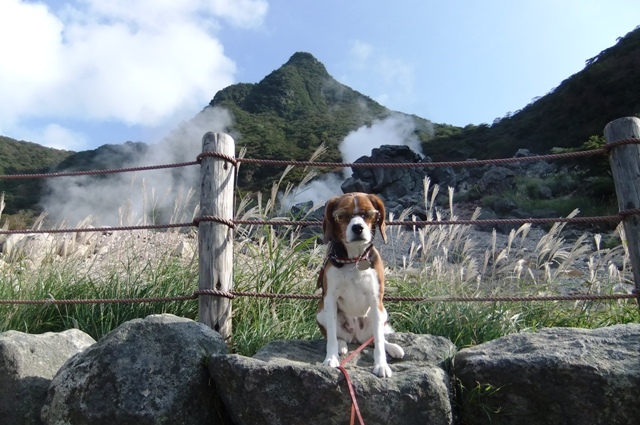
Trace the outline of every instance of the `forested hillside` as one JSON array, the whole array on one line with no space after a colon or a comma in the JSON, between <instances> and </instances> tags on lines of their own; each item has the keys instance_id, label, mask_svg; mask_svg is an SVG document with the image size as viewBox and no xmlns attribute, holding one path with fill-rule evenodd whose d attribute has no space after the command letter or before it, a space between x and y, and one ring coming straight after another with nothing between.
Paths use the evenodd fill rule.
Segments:
<instances>
[{"instance_id":1,"label":"forested hillside","mask_svg":"<svg viewBox=\"0 0 640 425\"><path fill-rule=\"evenodd\" d=\"M454 135L439 135L423 149L436 160L453 160L471 158L487 159L512 156L518 148L526 148L538 154L548 153L552 148L577 148L587 142L591 136L601 136L605 125L612 120L626 116L640 116L640 27L618 40L617 44L587 61L584 69L565 80L557 87L520 110L506 116L490 125L473 125Z\"/></svg>"},{"instance_id":2,"label":"forested hillside","mask_svg":"<svg viewBox=\"0 0 640 425\"><path fill-rule=\"evenodd\" d=\"M73 152L62 150L47 148L32 142L19 141L6 137L0 136L0 174L9 174L40 173L49 171L54 168L62 161L71 156ZM27 179L11 180L1 179L0 184L0 191L5 194L5 206L4 214L14 214L21 210L33 208L40 196L43 185L43 180L37 179Z\"/></svg>"}]
</instances>

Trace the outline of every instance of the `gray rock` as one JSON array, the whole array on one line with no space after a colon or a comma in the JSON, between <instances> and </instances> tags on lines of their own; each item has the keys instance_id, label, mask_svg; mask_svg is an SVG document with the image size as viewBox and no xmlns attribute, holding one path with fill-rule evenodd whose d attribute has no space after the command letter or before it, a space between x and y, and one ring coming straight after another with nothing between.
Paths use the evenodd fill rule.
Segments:
<instances>
[{"instance_id":1,"label":"gray rock","mask_svg":"<svg viewBox=\"0 0 640 425\"><path fill-rule=\"evenodd\" d=\"M457 188L456 187L460 179L461 180L460 176L456 175L453 167L435 167L429 172L429 176L434 184L439 184L444 191L449 187Z\"/></svg>"},{"instance_id":2,"label":"gray rock","mask_svg":"<svg viewBox=\"0 0 640 425\"><path fill-rule=\"evenodd\" d=\"M529 212L528 216L530 217L537 218L548 218L559 217L560 215L556 210L552 209L534 209Z\"/></svg>"},{"instance_id":3,"label":"gray rock","mask_svg":"<svg viewBox=\"0 0 640 425\"><path fill-rule=\"evenodd\" d=\"M553 174L557 172L558 168L556 164L553 164L543 161L529 163L525 168L525 175L529 177L540 177L538 178L546 177Z\"/></svg>"},{"instance_id":4,"label":"gray rock","mask_svg":"<svg viewBox=\"0 0 640 425\"><path fill-rule=\"evenodd\" d=\"M422 190L422 180L427 175L424 168L370 168L352 167L353 176L345 181L342 186L343 192L360 191L381 194L386 200L392 200L403 196L409 193ZM354 161L358 163L418 163L423 161L420 155L412 150L408 146L396 145L383 145L378 148L373 149L370 157L364 156Z\"/></svg>"},{"instance_id":5,"label":"gray rock","mask_svg":"<svg viewBox=\"0 0 640 425\"><path fill-rule=\"evenodd\" d=\"M535 184L527 186L527 193L531 199L551 199L553 196L552 190L548 186L544 184Z\"/></svg>"},{"instance_id":6,"label":"gray rock","mask_svg":"<svg viewBox=\"0 0 640 425\"><path fill-rule=\"evenodd\" d=\"M373 185L371 182L360 180L362 179L357 179L353 177L349 177L349 178L345 180L341 186L341 190L345 193L360 192L368 193L372 193L373 189Z\"/></svg>"},{"instance_id":7,"label":"gray rock","mask_svg":"<svg viewBox=\"0 0 640 425\"><path fill-rule=\"evenodd\" d=\"M338 369L321 366L327 345L324 340L310 341L274 341L265 346L252 358L235 355L213 355L208 367L226 407L236 425L251 424L320 424L324 425L349 423L351 403L344 376ZM444 338L426 335L392 334L388 339L401 345L406 351L405 358L389 362L394 373L391 378L380 379L371 373L373 361L371 346L347 364L346 368L353 383L360 410L367 425L384 424L451 424L453 420L449 394L449 378L441 363L451 356L455 349L453 344Z\"/></svg>"},{"instance_id":8,"label":"gray rock","mask_svg":"<svg viewBox=\"0 0 640 425\"><path fill-rule=\"evenodd\" d=\"M483 175L478 183L478 187L481 193L486 194L495 194L500 193L515 186L515 173L506 167L494 166L487 170Z\"/></svg>"},{"instance_id":9,"label":"gray rock","mask_svg":"<svg viewBox=\"0 0 640 425\"><path fill-rule=\"evenodd\" d=\"M291 206L290 212L293 218L299 220L305 219L312 209L314 205L312 200L305 202L299 203Z\"/></svg>"},{"instance_id":10,"label":"gray rock","mask_svg":"<svg viewBox=\"0 0 640 425\"><path fill-rule=\"evenodd\" d=\"M514 200L502 197L497 197L493 202L492 206L494 211L498 214L502 215L502 216L510 214L514 210L518 207Z\"/></svg>"},{"instance_id":11,"label":"gray rock","mask_svg":"<svg viewBox=\"0 0 640 425\"><path fill-rule=\"evenodd\" d=\"M522 148L520 149L518 149L513 157L515 158L528 157L533 155L528 149Z\"/></svg>"},{"instance_id":12,"label":"gray rock","mask_svg":"<svg viewBox=\"0 0 640 425\"><path fill-rule=\"evenodd\" d=\"M470 424L578 424L636 424L640 415L640 360L640 324L628 324L592 330L565 328L552 328L533 333L514 334L474 347L461 350L455 355L453 372L464 388L462 392L463 420ZM486 413L500 410L496 415Z\"/></svg>"},{"instance_id":13,"label":"gray rock","mask_svg":"<svg viewBox=\"0 0 640 425\"><path fill-rule=\"evenodd\" d=\"M40 411L44 403L51 380L65 362L72 356L93 344L95 340L85 333L76 329L72 329L60 333L28 334L15 331L0 333L0 416L2 424L11 425L41 424L40 417Z\"/></svg>"},{"instance_id":14,"label":"gray rock","mask_svg":"<svg viewBox=\"0 0 640 425\"><path fill-rule=\"evenodd\" d=\"M63 366L52 381L41 416L44 424L89 424L93 425L110 424L209 424L224 423L224 413L214 390L209 384L206 361L213 353L225 353L227 348L220 335L203 324L168 314L162 314L127 322L108 334L95 344L71 359Z\"/></svg>"},{"instance_id":15,"label":"gray rock","mask_svg":"<svg viewBox=\"0 0 640 425\"><path fill-rule=\"evenodd\" d=\"M493 209L489 208L483 208L478 216L478 220L495 220L499 218ZM499 227L494 224L474 224L474 228L480 231L489 232L493 231L493 229Z\"/></svg>"}]
</instances>

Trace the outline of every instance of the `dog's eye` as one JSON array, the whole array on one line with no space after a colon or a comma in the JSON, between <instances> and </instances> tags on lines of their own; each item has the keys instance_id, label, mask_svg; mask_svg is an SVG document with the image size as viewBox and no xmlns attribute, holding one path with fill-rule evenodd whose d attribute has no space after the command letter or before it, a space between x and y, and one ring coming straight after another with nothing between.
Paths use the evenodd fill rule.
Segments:
<instances>
[{"instance_id":1,"label":"dog's eye","mask_svg":"<svg viewBox=\"0 0 640 425\"><path fill-rule=\"evenodd\" d=\"M347 222L351 220L352 216L351 214L350 214L346 211L335 211L333 215L335 220L339 222Z\"/></svg>"},{"instance_id":2,"label":"dog's eye","mask_svg":"<svg viewBox=\"0 0 640 425\"><path fill-rule=\"evenodd\" d=\"M334 219L338 222L342 222L345 223L350 221L353 217L357 215L361 217L366 220L372 220L376 218L379 214L377 210L364 210L366 211L355 213L357 214L352 214L346 211L335 211L333 214Z\"/></svg>"},{"instance_id":3,"label":"dog's eye","mask_svg":"<svg viewBox=\"0 0 640 425\"><path fill-rule=\"evenodd\" d=\"M371 220L377 217L378 211L376 210L366 210L362 215L364 219Z\"/></svg>"}]
</instances>

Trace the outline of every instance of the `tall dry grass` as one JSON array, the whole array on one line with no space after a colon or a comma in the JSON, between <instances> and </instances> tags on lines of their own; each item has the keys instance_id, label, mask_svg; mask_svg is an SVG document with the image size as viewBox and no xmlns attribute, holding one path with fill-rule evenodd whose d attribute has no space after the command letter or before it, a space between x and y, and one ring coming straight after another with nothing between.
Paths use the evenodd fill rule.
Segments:
<instances>
[{"instance_id":1,"label":"tall dry grass","mask_svg":"<svg viewBox=\"0 0 640 425\"><path fill-rule=\"evenodd\" d=\"M569 244L564 236L567 224L555 225L538 237L528 223L512 231L504 239L497 232L477 234L470 225L412 227L400 226L389 229L390 243L384 250L387 263L386 286L388 295L441 297L452 296L565 294L574 292L597 294L628 292L631 288L628 253L622 228L616 230L622 243L612 248L602 248L602 235L582 235ZM178 230L34 235L25 237L19 244L14 237L0 239L3 249L0 259L0 299L63 299L165 297L191 294L198 287L197 236L193 228ZM610 301L482 303L472 302L387 303L393 326L399 331L447 336L459 346L476 344L514 332L530 331L549 326L597 327L617 323L637 322L640 318L635 300ZM312 294L316 292L316 277L325 253L316 237L309 237L299 228L243 225L237 227L235 245L234 288L241 291ZM0 304L0 331L12 329L34 333L77 327L97 339L127 320L165 312L197 319L196 301L179 302L60 305L52 304L40 306ZM263 344L274 339L319 338L315 317L316 301L254 299L238 297L233 302L233 350L250 356ZM290 194L299 190L314 175L309 172L299 186L275 184L269 196L246 196L236 201L236 217L243 219L290 218L282 205ZM448 204L439 204L440 188L424 180L425 208L434 221L457 218L452 189L448 190ZM175 204L171 213L156 211L157 195L151 192L145 205L152 213L143 217L168 217L168 222L186 222L197 214L197 208L186 208L193 203ZM133 225L131 212L126 203L121 210L121 225ZM388 219L412 220L412 210L406 210L399 216ZM73 227L92 227L96 222L90 217ZM191 199L192 194L186 192L175 199ZM33 226L42 227L45 216Z\"/></svg>"}]
</instances>

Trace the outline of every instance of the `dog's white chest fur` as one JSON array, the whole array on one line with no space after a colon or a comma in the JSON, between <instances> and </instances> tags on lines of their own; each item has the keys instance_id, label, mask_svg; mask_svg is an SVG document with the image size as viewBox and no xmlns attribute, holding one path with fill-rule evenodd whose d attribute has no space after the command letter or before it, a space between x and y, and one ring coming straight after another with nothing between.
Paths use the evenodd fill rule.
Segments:
<instances>
[{"instance_id":1,"label":"dog's white chest fur","mask_svg":"<svg viewBox=\"0 0 640 425\"><path fill-rule=\"evenodd\" d=\"M327 272L327 278L330 283L328 288L329 295L338 304L338 309L343 311L348 317L359 317L366 316L370 309L371 298L378 298L379 284L376 272L372 268L362 271L357 269L356 265L346 265L340 268L332 267Z\"/></svg>"}]
</instances>

